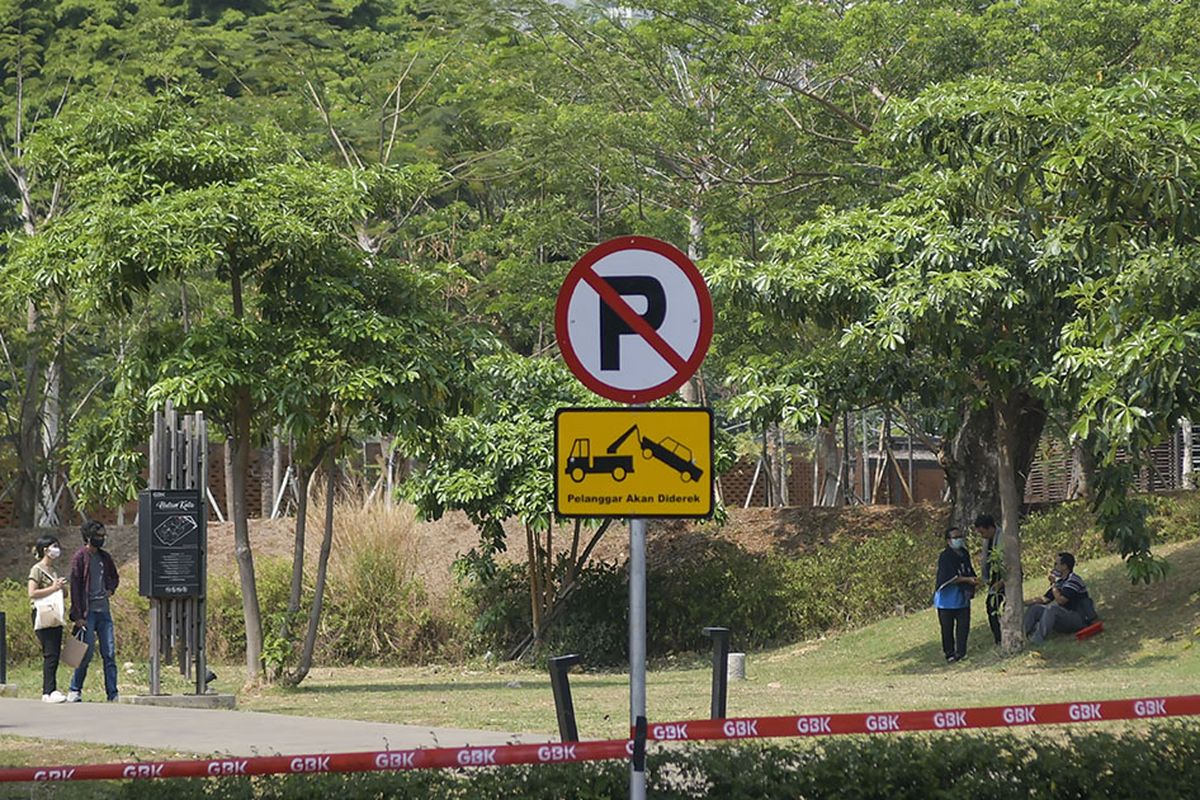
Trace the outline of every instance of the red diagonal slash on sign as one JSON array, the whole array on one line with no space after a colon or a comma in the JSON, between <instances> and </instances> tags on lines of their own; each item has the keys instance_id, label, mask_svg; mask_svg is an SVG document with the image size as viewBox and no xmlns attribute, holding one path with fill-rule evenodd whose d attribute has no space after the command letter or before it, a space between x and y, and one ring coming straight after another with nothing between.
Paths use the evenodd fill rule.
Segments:
<instances>
[{"instance_id":1,"label":"red diagonal slash on sign","mask_svg":"<svg viewBox=\"0 0 1200 800\"><path fill-rule=\"evenodd\" d=\"M600 297L601 301L615 312L634 332L642 338L673 368L679 373L687 369L687 360L678 354L666 340L639 315L606 280L592 269L587 269L582 274L583 279Z\"/></svg>"}]
</instances>

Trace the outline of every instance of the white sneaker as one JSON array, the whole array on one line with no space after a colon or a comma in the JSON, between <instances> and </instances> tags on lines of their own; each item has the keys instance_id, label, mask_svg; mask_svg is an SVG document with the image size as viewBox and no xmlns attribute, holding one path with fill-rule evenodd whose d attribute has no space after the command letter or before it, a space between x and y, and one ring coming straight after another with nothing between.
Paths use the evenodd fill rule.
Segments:
<instances>
[{"instance_id":1,"label":"white sneaker","mask_svg":"<svg viewBox=\"0 0 1200 800\"><path fill-rule=\"evenodd\" d=\"M65 699L66 702L73 702L71 703L81 702L81 693L78 691L70 690L67 695Z\"/></svg>"},{"instance_id":2,"label":"white sneaker","mask_svg":"<svg viewBox=\"0 0 1200 800\"><path fill-rule=\"evenodd\" d=\"M42 701L48 703L64 703L68 698L60 692L56 690L51 693L42 695Z\"/></svg>"}]
</instances>

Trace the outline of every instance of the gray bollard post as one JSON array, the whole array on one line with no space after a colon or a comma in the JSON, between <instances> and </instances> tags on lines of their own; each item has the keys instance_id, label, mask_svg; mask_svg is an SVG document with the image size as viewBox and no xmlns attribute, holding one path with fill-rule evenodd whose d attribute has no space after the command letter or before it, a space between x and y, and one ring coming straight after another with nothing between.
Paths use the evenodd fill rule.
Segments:
<instances>
[{"instance_id":1,"label":"gray bollard post","mask_svg":"<svg viewBox=\"0 0 1200 800\"><path fill-rule=\"evenodd\" d=\"M561 742L575 742L579 741L574 709L569 685L568 672L571 667L581 662L580 656L573 654L548 659Z\"/></svg>"},{"instance_id":2,"label":"gray bollard post","mask_svg":"<svg viewBox=\"0 0 1200 800\"><path fill-rule=\"evenodd\" d=\"M4 612L0 611L0 685L7 684L7 643L6 616Z\"/></svg>"},{"instance_id":3,"label":"gray bollard post","mask_svg":"<svg viewBox=\"0 0 1200 800\"><path fill-rule=\"evenodd\" d=\"M703 632L713 640L711 707L711 719L722 719L726 717L728 674L728 656L730 644L730 632L728 628L720 627L704 627Z\"/></svg>"}]
</instances>

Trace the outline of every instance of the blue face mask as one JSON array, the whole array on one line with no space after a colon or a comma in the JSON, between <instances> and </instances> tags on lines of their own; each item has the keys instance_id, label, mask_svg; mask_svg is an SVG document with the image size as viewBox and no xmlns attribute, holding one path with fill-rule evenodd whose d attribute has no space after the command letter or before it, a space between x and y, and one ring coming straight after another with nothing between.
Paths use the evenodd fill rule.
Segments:
<instances>
[{"instance_id":1,"label":"blue face mask","mask_svg":"<svg viewBox=\"0 0 1200 800\"><path fill-rule=\"evenodd\" d=\"M950 543L951 547L957 550L963 549L965 545L965 538L951 538Z\"/></svg>"}]
</instances>

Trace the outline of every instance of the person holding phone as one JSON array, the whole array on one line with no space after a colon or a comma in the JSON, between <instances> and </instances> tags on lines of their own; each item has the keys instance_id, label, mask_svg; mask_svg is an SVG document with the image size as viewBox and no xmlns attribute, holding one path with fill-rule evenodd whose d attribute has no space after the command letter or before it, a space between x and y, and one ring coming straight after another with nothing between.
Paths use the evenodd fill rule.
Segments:
<instances>
[{"instance_id":1,"label":"person holding phone","mask_svg":"<svg viewBox=\"0 0 1200 800\"><path fill-rule=\"evenodd\" d=\"M1072 553L1060 552L1049 574L1050 587L1041 598L1028 602L1024 620L1025 633L1033 644L1039 644L1054 632L1073 633L1081 629L1095 619L1094 606L1083 581L1074 571L1075 559Z\"/></svg>"},{"instance_id":2,"label":"person holding phone","mask_svg":"<svg viewBox=\"0 0 1200 800\"><path fill-rule=\"evenodd\" d=\"M937 568L934 604L938 614L943 651L948 665L966 658L970 622L970 601L980 582L971 564L965 537L958 527L952 526L945 531L946 547L939 556Z\"/></svg>"},{"instance_id":3,"label":"person holding phone","mask_svg":"<svg viewBox=\"0 0 1200 800\"><path fill-rule=\"evenodd\" d=\"M33 620L36 626L37 614L34 601L62 592L65 609L67 579L58 574L55 563L61 555L61 548L57 537L46 535L38 538L35 543L34 553L38 560L31 569L28 577L27 592L31 604ZM34 629L42 648L43 658L43 701L49 703L64 703L67 698L57 689L57 671L60 659L63 627L59 625Z\"/></svg>"}]
</instances>

